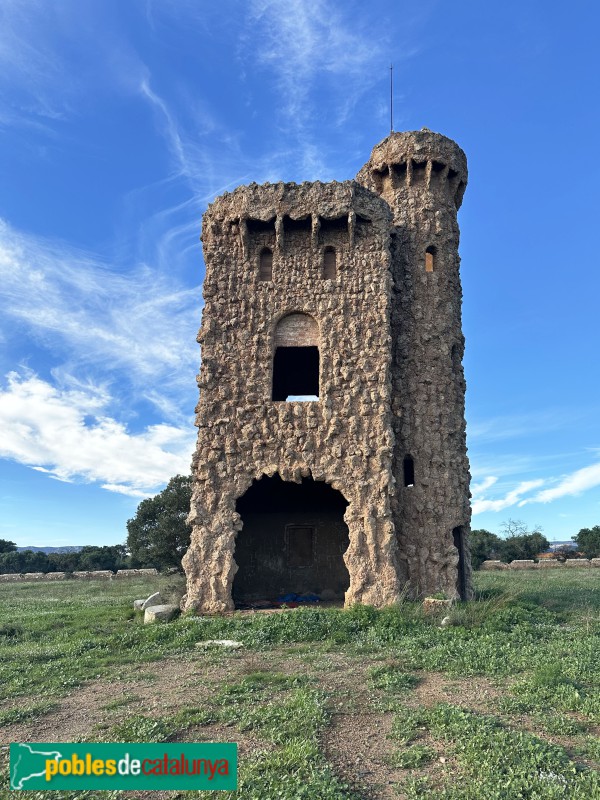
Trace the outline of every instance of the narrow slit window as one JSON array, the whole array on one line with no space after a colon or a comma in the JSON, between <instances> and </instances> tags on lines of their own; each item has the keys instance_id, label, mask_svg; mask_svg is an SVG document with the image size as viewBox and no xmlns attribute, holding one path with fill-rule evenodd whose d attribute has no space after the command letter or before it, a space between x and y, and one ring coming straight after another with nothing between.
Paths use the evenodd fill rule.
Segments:
<instances>
[{"instance_id":1,"label":"narrow slit window","mask_svg":"<svg viewBox=\"0 0 600 800\"><path fill-rule=\"evenodd\" d=\"M259 280L264 281L272 281L273 265L273 252L268 248L263 248L259 257Z\"/></svg>"},{"instance_id":2,"label":"narrow slit window","mask_svg":"<svg viewBox=\"0 0 600 800\"><path fill-rule=\"evenodd\" d=\"M337 270L337 261L335 248L329 246L325 248L323 256L323 279L335 279Z\"/></svg>"},{"instance_id":3,"label":"narrow slit window","mask_svg":"<svg viewBox=\"0 0 600 800\"><path fill-rule=\"evenodd\" d=\"M407 455L404 459L403 463L404 483L404 487L413 487L414 485L415 474L414 471L414 461L411 455Z\"/></svg>"},{"instance_id":4,"label":"narrow slit window","mask_svg":"<svg viewBox=\"0 0 600 800\"><path fill-rule=\"evenodd\" d=\"M461 600L467 599L467 578L465 558L466 557L465 550L464 532L462 527L457 527L453 529L453 543L458 552L457 579L456 585L457 591Z\"/></svg>"},{"instance_id":5,"label":"narrow slit window","mask_svg":"<svg viewBox=\"0 0 600 800\"><path fill-rule=\"evenodd\" d=\"M434 271L435 257L435 247L428 247L426 251L425 258L425 271L430 273Z\"/></svg>"},{"instance_id":6,"label":"narrow slit window","mask_svg":"<svg viewBox=\"0 0 600 800\"><path fill-rule=\"evenodd\" d=\"M452 367L455 374L459 374L462 360L459 345L456 343L452 345L451 354Z\"/></svg>"}]
</instances>

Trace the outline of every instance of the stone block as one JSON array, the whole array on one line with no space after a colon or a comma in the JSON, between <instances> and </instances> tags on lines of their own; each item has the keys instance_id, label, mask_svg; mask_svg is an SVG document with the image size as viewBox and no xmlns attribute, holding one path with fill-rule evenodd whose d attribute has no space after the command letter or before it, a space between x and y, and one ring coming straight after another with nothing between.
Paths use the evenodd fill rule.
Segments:
<instances>
[{"instance_id":1,"label":"stone block","mask_svg":"<svg viewBox=\"0 0 600 800\"><path fill-rule=\"evenodd\" d=\"M426 598L423 601L423 609L425 614L429 615L445 611L451 606L453 601L448 599Z\"/></svg>"},{"instance_id":2,"label":"stone block","mask_svg":"<svg viewBox=\"0 0 600 800\"><path fill-rule=\"evenodd\" d=\"M164 603L164 599L161 597L160 592L155 592L148 597L144 602L143 600L142 610L154 606L158 606Z\"/></svg>"},{"instance_id":3,"label":"stone block","mask_svg":"<svg viewBox=\"0 0 600 800\"><path fill-rule=\"evenodd\" d=\"M133 606L136 611L140 611L140 612L145 610L144 605L146 601L143 599L136 599L138 600L134 600Z\"/></svg>"},{"instance_id":4,"label":"stone block","mask_svg":"<svg viewBox=\"0 0 600 800\"><path fill-rule=\"evenodd\" d=\"M590 567L591 565L590 560L583 558L579 558L575 559L567 559L565 562L565 566L570 568L581 567Z\"/></svg>"},{"instance_id":5,"label":"stone block","mask_svg":"<svg viewBox=\"0 0 600 800\"><path fill-rule=\"evenodd\" d=\"M222 647L228 649L239 649L243 647L243 643L239 641L233 640L229 640L225 639L223 640L209 640L201 641L196 643L196 647L214 647L212 646Z\"/></svg>"},{"instance_id":6,"label":"stone block","mask_svg":"<svg viewBox=\"0 0 600 800\"><path fill-rule=\"evenodd\" d=\"M163 605L151 606L145 609L144 620L144 624L149 624L161 621L167 622L173 619L179 612L179 608L177 605L165 604Z\"/></svg>"},{"instance_id":7,"label":"stone block","mask_svg":"<svg viewBox=\"0 0 600 800\"><path fill-rule=\"evenodd\" d=\"M556 559L543 559L539 561L538 565L540 569L562 568L563 566L562 562Z\"/></svg>"},{"instance_id":8,"label":"stone block","mask_svg":"<svg viewBox=\"0 0 600 800\"><path fill-rule=\"evenodd\" d=\"M158 571L152 567L147 569L126 569L118 570L115 576L118 579L133 577L150 576L157 575Z\"/></svg>"},{"instance_id":9,"label":"stone block","mask_svg":"<svg viewBox=\"0 0 600 800\"><path fill-rule=\"evenodd\" d=\"M80 580L82 580L89 579L90 575L90 571L74 571L72 574L73 578Z\"/></svg>"},{"instance_id":10,"label":"stone block","mask_svg":"<svg viewBox=\"0 0 600 800\"><path fill-rule=\"evenodd\" d=\"M0 582L11 582L20 581L22 578L21 574L17 573L10 573L6 574L0 574Z\"/></svg>"},{"instance_id":11,"label":"stone block","mask_svg":"<svg viewBox=\"0 0 600 800\"><path fill-rule=\"evenodd\" d=\"M505 563L499 560L486 560L481 564L480 569L482 571L486 571L503 570L508 569L508 564Z\"/></svg>"},{"instance_id":12,"label":"stone block","mask_svg":"<svg viewBox=\"0 0 600 800\"><path fill-rule=\"evenodd\" d=\"M45 573L40 572L36 573L28 573L22 574L22 580L29 581L38 581L44 579Z\"/></svg>"},{"instance_id":13,"label":"stone block","mask_svg":"<svg viewBox=\"0 0 600 800\"><path fill-rule=\"evenodd\" d=\"M532 560L515 560L510 563L509 568L512 569L524 570L525 569L534 569L538 568L538 564Z\"/></svg>"},{"instance_id":14,"label":"stone block","mask_svg":"<svg viewBox=\"0 0 600 800\"><path fill-rule=\"evenodd\" d=\"M600 567L600 558L592 558L590 562L590 566L595 567Z\"/></svg>"}]
</instances>

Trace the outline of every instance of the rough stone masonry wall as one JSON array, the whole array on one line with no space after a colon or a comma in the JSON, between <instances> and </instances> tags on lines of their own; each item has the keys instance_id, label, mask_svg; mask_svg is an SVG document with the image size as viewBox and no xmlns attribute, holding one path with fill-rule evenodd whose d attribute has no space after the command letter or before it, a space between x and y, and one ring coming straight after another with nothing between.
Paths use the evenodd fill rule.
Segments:
<instances>
[{"instance_id":1,"label":"rough stone masonry wall","mask_svg":"<svg viewBox=\"0 0 600 800\"><path fill-rule=\"evenodd\" d=\"M363 602L381 606L397 601L403 584L397 563L397 544L391 510L393 436L391 428L389 208L380 199L353 182L322 184L281 184L243 187L214 201L203 219L203 239L206 267L203 321L199 337L202 346L201 393L197 410L198 442L193 464L195 478L190 519L193 526L192 541L183 561L189 586L182 606L205 614L232 610L231 586L236 571L235 538L242 525L235 503L256 479L278 473L283 480L300 482L304 476L326 482L341 492L349 504L345 514L350 543L344 558L351 579L345 603ZM274 333L278 322L289 313L306 313L316 320L319 330L320 372L320 402L288 402L271 400ZM323 278L323 251L328 244L337 248L337 277L332 280ZM273 280L259 281L260 250L267 245L273 250Z\"/></svg>"},{"instance_id":2,"label":"rough stone masonry wall","mask_svg":"<svg viewBox=\"0 0 600 800\"><path fill-rule=\"evenodd\" d=\"M438 134L426 131L393 134L374 148L371 158L356 179L386 199L393 213L391 326L393 347L392 404L395 441L393 470L399 487L392 503L401 561L414 594L445 591L449 597L471 596L471 573L468 540L470 518L469 481L464 409L465 384L462 363L464 344L461 325L461 286L459 269L457 213L468 178L465 154L454 142ZM404 458L411 457L414 463L414 485L404 486ZM433 271L426 271L426 250L432 251Z\"/></svg>"},{"instance_id":3,"label":"rough stone masonry wall","mask_svg":"<svg viewBox=\"0 0 600 800\"><path fill-rule=\"evenodd\" d=\"M0 581L4 582L19 581L56 581L67 580L71 578L81 580L97 580L119 578L137 577L158 575L157 569L153 568L142 568L144 569L118 570L116 574L109 570L93 571L76 571L72 573L61 572L41 573L14 573L0 574Z\"/></svg>"}]
</instances>

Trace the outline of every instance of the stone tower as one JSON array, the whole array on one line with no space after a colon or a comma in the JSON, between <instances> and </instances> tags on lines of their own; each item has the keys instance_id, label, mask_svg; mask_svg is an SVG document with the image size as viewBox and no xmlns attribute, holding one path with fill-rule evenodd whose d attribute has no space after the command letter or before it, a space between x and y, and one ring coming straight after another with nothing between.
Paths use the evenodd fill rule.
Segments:
<instances>
[{"instance_id":1,"label":"stone tower","mask_svg":"<svg viewBox=\"0 0 600 800\"><path fill-rule=\"evenodd\" d=\"M469 472L465 438L463 354L457 215L467 181L466 157L453 141L426 130L392 134L377 146L354 182L249 185L217 198L204 215L202 236L206 266L203 321L198 338L202 346L198 444L193 462L192 541L183 561L189 583L183 607L203 613L225 612L240 603L292 593L309 593L379 606L394 603L406 592L413 596L442 591L452 598L470 597L469 522Z\"/></svg>"}]
</instances>

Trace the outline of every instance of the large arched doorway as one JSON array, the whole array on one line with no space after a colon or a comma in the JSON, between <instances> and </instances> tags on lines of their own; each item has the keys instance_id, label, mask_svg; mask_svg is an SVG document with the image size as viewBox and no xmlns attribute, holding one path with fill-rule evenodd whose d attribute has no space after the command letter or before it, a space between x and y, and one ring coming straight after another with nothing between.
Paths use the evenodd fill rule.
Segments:
<instances>
[{"instance_id":1,"label":"large arched doorway","mask_svg":"<svg viewBox=\"0 0 600 800\"><path fill-rule=\"evenodd\" d=\"M237 536L234 558L238 566L232 589L234 603L240 604L256 600L273 600L288 594L314 594L323 599L342 599L349 586L349 574L342 557L349 544L348 528L343 518L347 503L342 494L324 482L307 478L300 483L284 482L278 475L255 481L237 503L236 508L243 521L243 529Z\"/></svg>"}]
</instances>

